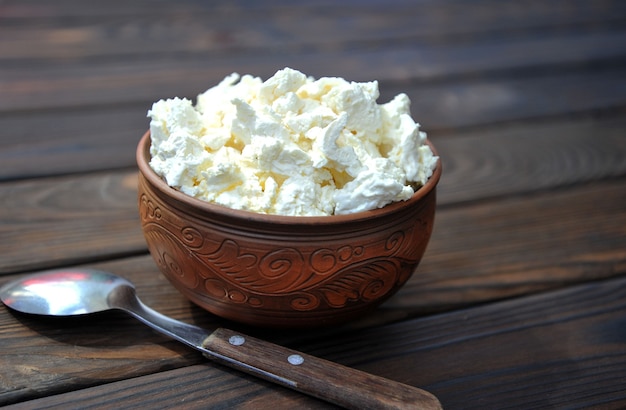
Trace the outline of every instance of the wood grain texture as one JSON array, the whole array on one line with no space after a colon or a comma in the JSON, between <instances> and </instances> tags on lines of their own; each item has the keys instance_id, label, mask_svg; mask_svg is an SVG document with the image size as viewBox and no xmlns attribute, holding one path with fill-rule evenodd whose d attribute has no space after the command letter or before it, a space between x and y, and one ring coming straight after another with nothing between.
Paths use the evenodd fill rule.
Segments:
<instances>
[{"instance_id":1,"label":"wood grain texture","mask_svg":"<svg viewBox=\"0 0 626 410\"><path fill-rule=\"evenodd\" d=\"M333 13L312 6L261 8L256 13L269 13L265 19L238 7L207 9L199 16L197 4L175 9L148 7L148 15L139 19L133 6L123 5L116 13L104 13L102 17L68 25L65 8L74 4L57 5L59 17L46 13L53 8L37 3L31 4L32 22L22 16L16 23L4 25L0 32L7 41L0 43L0 58L9 58L14 53L18 63L5 64L0 67L0 90L5 97L0 102L0 111L6 111L130 103L148 104L157 99L176 95L193 97L231 72L247 67L246 72L266 77L288 64L313 75L341 75L353 80L422 81L463 75L525 69L562 70L624 57L624 32L613 27L626 18L626 9L621 2L551 2L547 4L533 0L510 7L496 7L494 2L450 3L444 10L435 2L386 6L381 10L360 4L333 8ZM233 49L217 56L212 48L216 44ZM30 60L23 52L41 57L48 55L50 61ZM264 45L255 52L246 41ZM11 22L12 6L6 6L7 22ZM244 31L238 32L220 28L224 24ZM114 51L115 55L94 60L94 55L109 54ZM254 32L259 23L268 33ZM285 49L291 43L298 45L294 49ZM123 21L124 10L129 14Z\"/></svg>"},{"instance_id":2,"label":"wood grain texture","mask_svg":"<svg viewBox=\"0 0 626 410\"><path fill-rule=\"evenodd\" d=\"M292 52L304 49L332 49L343 43L345 47L371 47L375 45L405 44L409 42L455 41L462 37L484 37L488 35L553 30L557 27L561 31L574 27L594 27L620 23L626 13L621 2L611 1L588 3L578 2L577 7L571 7L571 1L540 2L536 0L526 0L504 7L497 1L449 2L445 12L437 2L389 2L385 4L312 2L299 5L259 3L252 14L249 7L242 8L234 4L206 4L186 2L183 8L151 3L139 6L120 3L102 10L97 3L88 10L73 2L64 1L52 8L37 2L21 2L4 15L4 25L0 30L5 42L0 43L0 61L17 64L33 61L97 58L148 58L194 54L244 51L248 53L279 49ZM70 26L66 22L68 18L75 18ZM85 13L77 20L76 12Z\"/></svg>"},{"instance_id":3,"label":"wood grain texture","mask_svg":"<svg viewBox=\"0 0 626 410\"><path fill-rule=\"evenodd\" d=\"M380 80L382 102L403 91L412 98L414 115L430 135L455 132L463 128L533 120L552 116L568 119L583 112L614 111L624 114L623 64L609 63L626 59L625 33L618 23L626 18L623 2L538 1L529 0L504 7L491 1L449 3L444 9L436 2L409 3L401 1L382 7L376 3L330 3L293 7L282 2L259 6L245 4L215 5L213 10L193 2L173 10L168 7L120 4L116 10L93 3L87 9L70 0L51 6L40 2L9 2L2 10L3 24L0 28L0 60L7 59L0 70L0 180L35 177L134 166L134 146L149 124L145 114L154 100L176 96L193 97L235 70L266 77L288 64L314 75L342 75L355 81ZM248 7L252 6L270 20L258 19L277 43L256 33L220 34L219 23L239 27L251 19ZM237 38L261 43L265 48L255 51ZM226 52L211 49L211 43L233 48ZM174 46L198 48L195 52L182 52ZM289 42L300 45L289 51L285 49ZM40 56L36 62L23 53ZM156 43L161 53L151 50ZM192 36L198 41L185 41Z\"/></svg>"},{"instance_id":4,"label":"wood grain texture","mask_svg":"<svg viewBox=\"0 0 626 410\"><path fill-rule=\"evenodd\" d=\"M472 303L485 302L526 293L533 293L560 287L577 282L591 281L626 274L626 180L622 178L611 182L583 185L578 188L514 197L439 210L430 244L416 276L389 302L389 306L403 307L409 310L422 305L425 309L459 307L466 301Z\"/></svg>"},{"instance_id":5,"label":"wood grain texture","mask_svg":"<svg viewBox=\"0 0 626 410\"><path fill-rule=\"evenodd\" d=\"M313 2L234 0L162 2L150 1L4 0L0 10L0 284L33 269L81 265L117 272L135 282L142 301L164 314L204 327L223 326L325 359L434 392L447 409L522 408L626 408L626 161L626 89L623 79L626 72L626 2L615 0L521 0L516 2L447 0L321 0ZM235 70L267 77L287 64L315 76L340 75L352 80L380 80L381 103L400 91L409 93L414 115L439 149L444 167L434 234L419 270L399 293L369 316L341 327L293 332L244 327L213 317L185 300L162 276L145 250L136 209L134 149L147 124L146 111L154 100L175 95L192 97ZM130 317L115 313L60 321L13 314L0 305L0 404L18 403L15 408L297 408L334 408L319 401L209 362L198 353L151 331Z\"/></svg>"},{"instance_id":6,"label":"wood grain texture","mask_svg":"<svg viewBox=\"0 0 626 410\"><path fill-rule=\"evenodd\" d=\"M566 90L559 88L565 85L580 94L586 92L597 98L592 91L624 73L617 67L613 73L588 73L590 85L580 80L581 73L573 72L561 80L563 67L558 64L568 64L574 67L612 58L624 58L625 50L619 45L624 43L624 33L612 33L594 36L558 36L550 41L538 37L530 41L493 42L488 40L474 45L464 45L404 46L371 50L333 50L321 53L317 52L240 54L216 58L209 56L159 60L119 61L104 61L97 64L87 61L81 61L70 64L33 65L25 67L0 67L0 92L7 97L0 101L0 113L22 112L27 110L62 109L86 106L97 107L131 103L147 105L162 98L179 97L193 98L231 73L252 74L266 79L287 65L313 76L341 76L353 81L380 81L382 90L381 101L386 101L397 91L388 84L401 81L402 91L411 93L411 82L440 81L447 78L468 75L481 77L482 83L496 82L489 94L483 96L486 101L492 100L494 89L506 86L507 80L492 78L496 72L529 69L542 69L548 73L543 81L539 80L542 88L554 83L554 94L546 93L546 105ZM425 126L432 127L438 124L423 122L429 118L416 109L415 114ZM479 87L480 92L490 91L485 85L469 83L466 87ZM520 81L526 87L532 87L532 79ZM618 98L615 90L606 97ZM584 98L573 102L585 104ZM421 100L413 98L418 107ZM499 101L504 97L498 93Z\"/></svg>"},{"instance_id":7,"label":"wood grain texture","mask_svg":"<svg viewBox=\"0 0 626 410\"><path fill-rule=\"evenodd\" d=\"M154 408L209 409L226 410L232 409L255 410L267 408L278 409L301 409L305 410L340 409L340 407L296 392L290 389L275 386L269 391L270 383L221 366L215 363L208 363L160 372L129 380L109 383L96 387L48 397L45 401L45 406L50 409L85 408L100 408L109 406L127 408ZM31 409L44 404L40 401L33 400L6 406L10 409Z\"/></svg>"},{"instance_id":8,"label":"wood grain texture","mask_svg":"<svg viewBox=\"0 0 626 410\"><path fill-rule=\"evenodd\" d=\"M150 124L146 116L149 105L143 106L127 106L121 105L105 109L78 109L67 112L52 111L36 112L28 112L7 116L0 116L0 181L53 176L58 175L135 167L135 149L140 138Z\"/></svg>"},{"instance_id":9,"label":"wood grain texture","mask_svg":"<svg viewBox=\"0 0 626 410\"><path fill-rule=\"evenodd\" d=\"M623 176L626 172L626 140L622 137L626 121L620 118L601 121L583 117L580 121L539 123L535 125L516 125L433 138L443 160L444 173L438 189L438 207L443 207L515 194L519 195ZM45 268L102 259L111 255L121 256L146 251L145 242L140 231L136 197L136 171L112 173L9 182L0 185L0 206L4 211L0 219L0 273ZM20 245L25 241L29 243L28 247ZM59 158L50 158L57 164ZM86 233L90 241L83 240Z\"/></svg>"},{"instance_id":10,"label":"wood grain texture","mask_svg":"<svg viewBox=\"0 0 626 410\"><path fill-rule=\"evenodd\" d=\"M145 242L141 233L137 204L136 172L125 173L89 174L79 177L50 180L28 180L16 184L0 185L1 196L0 203L4 211L0 219L0 273L43 268L59 263L77 263L88 260L97 260L105 257L129 255L139 252L145 252Z\"/></svg>"},{"instance_id":11,"label":"wood grain texture","mask_svg":"<svg viewBox=\"0 0 626 410\"><path fill-rule=\"evenodd\" d=\"M329 339L309 351L321 356L330 350L343 352L334 360L372 371L379 368L380 374L407 374L405 382L422 386L437 395L445 408L500 408L504 405L513 408L557 408L578 407L619 408L626 403L626 351L624 325L626 279L622 276L614 280L592 283L556 292L550 292L416 320L410 325L406 322L382 329L366 329L340 341L345 348L337 347L336 340ZM395 348L406 353L394 355ZM398 373L398 367L408 369Z\"/></svg>"},{"instance_id":12,"label":"wood grain texture","mask_svg":"<svg viewBox=\"0 0 626 410\"><path fill-rule=\"evenodd\" d=\"M337 350L349 355L362 342L342 343L336 336L413 318L437 311L457 309L481 303L620 276L626 274L626 220L626 180L621 180L566 190L556 194L543 193L513 200L492 201L440 210L430 246L418 271L398 293L374 313L346 326L320 331L279 332L245 328L231 324L225 325L252 335L297 348L311 340L331 340L338 344ZM0 310L0 332L3 336L3 353L0 357L3 379L0 400L18 400L93 385L127 377L150 374L161 368L177 368L199 363L202 359L198 354L152 333L133 319L106 315L97 320L71 321L46 321L22 315L13 316L3 306ZM160 274L150 256L145 256L89 265L93 268L116 272L137 284L138 294L145 303L163 313L183 321L210 328L223 323L185 300ZM327 352L306 349L308 353L345 363L341 356L329 356ZM411 380L408 384L426 388L426 381ZM368 343L370 336L363 336L363 343ZM74 346L68 354L67 344ZM363 357L363 363L369 363L369 358ZM17 276L8 275L6 281Z\"/></svg>"},{"instance_id":13,"label":"wood grain texture","mask_svg":"<svg viewBox=\"0 0 626 410\"><path fill-rule=\"evenodd\" d=\"M495 142L500 136L516 143L516 148L537 157L543 148L567 161L563 154L554 153L559 145L576 147L583 156L597 151L622 153L623 147L620 130L623 125L623 97L626 93L615 93L616 72L604 78L601 73L594 77L585 79L584 75L540 80L523 82L500 81L462 86L418 87L397 88L388 93L408 92L414 100L413 111L417 119L424 118L422 129L429 133L438 147L438 136L456 136L455 144L464 144L463 149L477 151L478 158L490 155L490 151L502 149L501 144ZM148 120L145 116L150 104L122 108L78 111L70 116L59 116L57 112L18 116L0 117L0 128L4 134L0 141L0 180L5 180L116 168L135 167L135 151L138 140L148 127ZM471 157L443 147L444 160L455 162ZM511 151L512 164L504 163L500 166L518 165L524 158ZM586 97L582 102L570 102L577 92ZM473 149L469 147L484 135L485 141ZM603 116L593 115L604 110L611 114ZM577 82L587 82L586 86L571 86ZM551 165L555 157L542 160ZM533 151L536 144L546 145ZM586 173L586 165L579 169ZM549 107L542 111L544 105Z\"/></svg>"},{"instance_id":14,"label":"wood grain texture","mask_svg":"<svg viewBox=\"0 0 626 410\"><path fill-rule=\"evenodd\" d=\"M272 345L261 339L242 335L236 331L220 328L211 334L202 345L212 352L206 356L219 362L309 395L353 410L370 409L415 409L432 410L441 409L441 404L432 394L421 389L344 366L316 357L277 345ZM233 343L232 338L237 338Z\"/></svg>"},{"instance_id":15,"label":"wood grain texture","mask_svg":"<svg viewBox=\"0 0 626 410\"><path fill-rule=\"evenodd\" d=\"M559 408L576 407L618 409L626 405L626 353L623 334L613 330L623 329L626 310L626 280L622 278L600 283L591 283L556 292L547 293L400 323L389 326L337 334L333 337L314 338L298 346L302 349L338 362L380 375L400 377L403 382L428 388L438 396L446 409L469 409L502 408L502 402L511 408ZM265 382L216 366L203 364L102 385L47 398L45 402L38 400L28 401L8 408L35 408L43 404L52 408L106 406L124 403L129 406L183 406L187 408L224 408L265 409L295 406L299 408L331 408L322 403L283 389L267 389Z\"/></svg>"},{"instance_id":16,"label":"wood grain texture","mask_svg":"<svg viewBox=\"0 0 626 410\"><path fill-rule=\"evenodd\" d=\"M618 177L626 175L626 139L624 135L626 118L618 117L601 120L583 116L576 120L560 121L540 121L532 123L502 125L432 137L444 164L444 176L438 187L439 207L474 201L560 188Z\"/></svg>"}]
</instances>

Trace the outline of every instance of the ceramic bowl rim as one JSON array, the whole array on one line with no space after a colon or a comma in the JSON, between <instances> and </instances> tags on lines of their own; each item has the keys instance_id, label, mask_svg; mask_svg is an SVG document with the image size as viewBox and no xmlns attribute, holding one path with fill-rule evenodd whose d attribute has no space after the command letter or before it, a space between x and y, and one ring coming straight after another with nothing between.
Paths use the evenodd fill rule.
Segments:
<instances>
[{"instance_id":1,"label":"ceramic bowl rim","mask_svg":"<svg viewBox=\"0 0 626 410\"><path fill-rule=\"evenodd\" d=\"M406 208L419 201L433 191L438 183L442 172L441 157L438 158L436 167L428 181L414 193L409 200L391 203L381 208L377 209L341 215L319 216L291 216L268 214L263 214L251 211L239 210L202 200L186 194L168 185L149 165L150 131L148 130L143 135L137 146L136 159L139 170L149 183L164 194L185 205L200 212L205 212L211 214L221 214L227 217L265 224L269 223L281 225L333 225L360 221L362 220L381 217ZM428 139L426 142L432 150L434 155L438 156L437 151Z\"/></svg>"}]
</instances>

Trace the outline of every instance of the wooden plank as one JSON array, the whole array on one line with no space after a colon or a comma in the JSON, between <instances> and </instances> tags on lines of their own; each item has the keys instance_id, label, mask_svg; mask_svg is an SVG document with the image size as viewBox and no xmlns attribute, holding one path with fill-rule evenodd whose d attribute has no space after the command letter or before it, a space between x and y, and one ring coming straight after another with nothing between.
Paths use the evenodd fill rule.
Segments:
<instances>
[{"instance_id":1,"label":"wooden plank","mask_svg":"<svg viewBox=\"0 0 626 410\"><path fill-rule=\"evenodd\" d=\"M126 106L121 104L103 109L78 109L67 111L28 112L7 116L0 116L0 181L21 178L46 177L71 173L90 172L109 169L135 168L135 149L140 138L149 126L149 119L145 117L150 105L136 105Z\"/></svg>"},{"instance_id":2,"label":"wooden plank","mask_svg":"<svg viewBox=\"0 0 626 410\"><path fill-rule=\"evenodd\" d=\"M612 57L624 58L624 32L614 29L588 30L578 33L565 32L559 34L531 33L503 42L500 37L484 38L470 42L410 46L404 43L389 49L363 50L358 52L326 51L326 58L320 58L317 51L294 56L299 59L303 70L312 69L319 74L340 75L359 80L381 79L382 102L398 92L407 92L413 100L413 111L426 130L432 133L448 132L453 129L509 121L525 121L543 114L558 116L578 115L581 111L624 110L623 69L596 70L588 80L583 70L588 64L601 66ZM130 61L123 64L105 62L99 67L92 62L35 67L0 67L0 90L5 97L0 102L6 111L0 118L0 180L133 166L134 145L148 124L144 114L154 100L175 95L192 96L217 81L228 72L245 67L257 67L249 71L267 76L282 66L272 54L251 56L228 56L218 61L193 58L175 62ZM555 5L551 13L568 12L571 3ZM511 79L526 70L533 74L531 78ZM560 70L571 65L561 74L537 75L545 71ZM608 3L594 3L591 9L605 10ZM586 7L576 2L574 9ZM372 62L387 61L383 66ZM507 8L502 13L515 13Z\"/></svg>"},{"instance_id":3,"label":"wooden plank","mask_svg":"<svg viewBox=\"0 0 626 410\"><path fill-rule=\"evenodd\" d=\"M438 187L439 206L456 205L463 202L508 195L518 195L626 175L626 140L623 133L626 128L626 117L605 118L581 117L564 121L540 121L508 124L435 136L431 138L439 152L444 166L444 176Z\"/></svg>"},{"instance_id":4,"label":"wooden plank","mask_svg":"<svg viewBox=\"0 0 626 410\"><path fill-rule=\"evenodd\" d=\"M129 255L145 252L145 242L141 233L137 206L136 171L119 173L95 174L50 180L42 179L24 181L17 184L0 185L1 196L0 202L3 212L0 218L0 272L16 271L97 260L106 257Z\"/></svg>"},{"instance_id":5,"label":"wooden plank","mask_svg":"<svg viewBox=\"0 0 626 410\"><path fill-rule=\"evenodd\" d=\"M556 190L528 195L510 196L499 201L481 202L461 207L443 208L439 210L432 239L417 273L402 291L387 305L391 310L399 309L405 313L410 310L417 314L463 306L467 302L472 304L551 289L578 282L601 279L626 274L626 181L623 177L610 182L593 182L577 188Z\"/></svg>"},{"instance_id":6,"label":"wooden plank","mask_svg":"<svg viewBox=\"0 0 626 410\"><path fill-rule=\"evenodd\" d=\"M588 96L593 102L606 92L607 84L619 85L624 73L621 67L585 73L585 81L579 71L571 71L592 64L626 56L626 31L613 31L599 33L546 36L535 34L529 38L501 42L496 38L472 43L423 45L416 44L367 50L338 50L280 53L229 54L218 59L211 55L172 59L108 61L97 62L80 61L69 64L40 64L24 67L0 66L0 91L4 97L0 102L0 113L86 106L101 106L133 103L147 105L159 99L177 96L193 98L199 93L216 84L233 71L267 78L283 67L289 66L314 76L341 76L353 81L381 81L381 101L385 101L398 91L411 92L410 88L419 82L418 93L424 93L435 108L445 103L448 110L463 108L460 104L450 106L451 96L438 89L442 84L420 84L429 81L442 81L452 77L479 76L479 83L467 82L450 84L480 101L487 100L502 103L516 98L502 73L509 72L520 80L523 87L532 87L537 80L542 89L553 84L545 104L567 112L568 106L557 97L571 88L580 97L575 101L582 105ZM543 77L524 78L523 69L542 70L548 73ZM623 104L623 90L618 89L607 95Z\"/></svg>"},{"instance_id":7,"label":"wooden plank","mask_svg":"<svg viewBox=\"0 0 626 410\"><path fill-rule=\"evenodd\" d=\"M415 114L440 149L445 167L435 233L419 271L397 295L371 315L342 327L298 333L245 328L247 332L329 359L434 391L448 408L555 407L626 407L624 316L626 312L626 198L625 158L624 2L605 0L522 1L506 4L490 1L393 0L389 2L353 0L307 4L306 9L286 0L263 3L246 0L218 3L223 8L212 18L200 2L182 3L168 21L171 8L161 3L146 11L146 3L113 0L88 7L78 0L25 0L0 4L0 38L11 40L0 45L0 122L0 262L1 282L36 268L82 264L116 271L136 282L143 300L163 313L206 327L222 322L190 304L165 281L145 249L137 221L133 146L148 124L144 113L153 100L178 94L190 96L239 67L264 76L289 63L315 75L339 75L358 80L381 79L384 100L396 92L409 91ZM198 354L157 334L122 314L58 321L11 314L0 306L0 403L7 404L52 394L49 405L68 407L139 405L316 408L319 403L209 364ZM253 9L256 17L271 16L270 30L251 24L243 30L229 30L225 16L238 16L239 25ZM499 303L493 301L566 287L571 289ZM171 44L162 52L149 42L162 36ZM80 176L16 180L75 172L89 172ZM334 14L347 25L331 24L324 13ZM21 408L42 407L42 401L25 402ZM54 36L47 39L37 44L34 34ZM463 309L426 318L423 314ZM207 36L193 44L194 32ZM92 171L122 169L108 174ZM411 28L411 17L422 24Z\"/></svg>"},{"instance_id":8,"label":"wooden plank","mask_svg":"<svg viewBox=\"0 0 626 410\"><path fill-rule=\"evenodd\" d=\"M588 122L585 113L607 112L621 114L626 108L626 89L623 81L624 69L612 70L599 70L592 73L569 73L516 80L507 78L468 82L460 80L443 84L401 85L382 84L382 102L399 92L407 92L413 101L412 110L416 119L431 136L451 132L459 135L462 128L501 125L506 122L534 123L540 121L536 127L547 137L553 137L541 129L544 116L569 119L574 115ZM0 116L0 180L135 166L134 153L137 141L148 127L147 111L152 103L104 107L78 108L70 113L59 111L28 112ZM582 136L586 133L616 134L617 130L595 130L593 123L582 123L583 130L577 131L575 127L564 126L563 131L558 124L553 132L574 132ZM503 128L503 133L511 133L526 139L525 131L509 131L520 125L510 124ZM480 133L492 135L500 132L481 128Z\"/></svg>"},{"instance_id":9,"label":"wooden plank","mask_svg":"<svg viewBox=\"0 0 626 410\"><path fill-rule=\"evenodd\" d=\"M626 346L622 343L626 305L626 278L620 278L512 300L406 322L382 329L368 329L355 333L348 339L324 339L323 346L317 341L311 351L318 355L332 355L334 360L387 376L402 377L401 381L428 389L440 398L444 408L503 408L503 403L512 408L566 408L576 406L583 408L599 407L618 408L626 403ZM394 355L395 345L400 353Z\"/></svg>"},{"instance_id":10,"label":"wooden plank","mask_svg":"<svg viewBox=\"0 0 626 410\"><path fill-rule=\"evenodd\" d=\"M565 408L570 406L620 408L626 404L626 348L621 342L626 308L626 278L574 287L562 290L404 322L389 326L335 333L332 337L312 337L308 342L295 345L303 351L383 376L427 389L437 395L446 409L502 408L503 404L519 408L554 407ZM135 378L74 391L40 400L26 401L10 408L55 408L99 406L174 406L226 408L274 408L278 407L329 408L316 401L280 388L267 388L267 383L209 364L202 364ZM480 362L476 363L476 352L486 352ZM35 396L13 397L12 403Z\"/></svg>"},{"instance_id":11,"label":"wooden plank","mask_svg":"<svg viewBox=\"0 0 626 410\"><path fill-rule=\"evenodd\" d=\"M4 0L1 16L9 23L16 21L21 24L61 18L70 21L86 21L95 18L134 16L149 16L153 18L165 14L175 16L186 13L193 13L204 17L204 13L211 11L216 14L227 13L236 16L244 14L249 10L259 14L280 11L288 13L299 10L316 10L322 8L339 14L349 9L356 15L362 11L382 13L390 9L416 9L423 13L433 9L445 9L452 14L470 14L469 11L476 10L476 14L498 14L512 19L524 17L526 13L535 13L534 19L543 19L551 25L555 24L554 16L566 16L570 18L585 18L584 14L605 13L611 10L617 13L622 9L618 0L598 0L592 4L584 0L556 0L547 4L538 0L521 0L515 4L502 4L496 0L475 0L470 8L465 0L389 0L385 1L375 0L347 0L340 2L329 0L318 0L301 4L286 0L270 0L262 2L251 0L214 0L210 4L193 1L183 1L174 8L170 4L145 0L139 0L129 3L122 0L92 1L87 8L81 0L60 0L52 4L43 0ZM499 6L500 10L493 10L495 5Z\"/></svg>"},{"instance_id":12,"label":"wooden plank","mask_svg":"<svg viewBox=\"0 0 626 410\"><path fill-rule=\"evenodd\" d=\"M622 178L614 181L585 185L578 188L496 201L487 201L461 207L444 207L438 213L432 240L418 271L397 294L372 314L344 326L325 330L290 332L265 331L227 324L256 336L297 347L305 345L308 340L337 340L336 332L354 333L358 330L422 316L428 313L461 308L475 304L626 275L626 179ZM4 370L0 379L0 400L14 400L65 391L151 373L166 367L174 368L200 363L203 358L160 336L156 336L132 319L106 315L99 320L69 320L49 321L23 315L11 315L3 306L0 310L0 367ZM160 274L149 255L110 262L90 263L90 267L113 271L136 283L140 297L149 305L167 315L208 328L219 324L219 320L187 302ZM321 348L307 347L307 351L351 365L357 364L342 356L357 348L358 343L340 346L335 354ZM401 381L424 387L432 382L411 378ZM386 368L372 358L373 370ZM429 329L412 323L414 329ZM67 343L75 346L68 354ZM502 311L503 318L514 313ZM7 275L7 280L19 275Z\"/></svg>"},{"instance_id":13,"label":"wooden plank","mask_svg":"<svg viewBox=\"0 0 626 410\"><path fill-rule=\"evenodd\" d=\"M95 3L85 8L83 4L36 4L8 7L0 34L5 41L0 44L0 61L18 63L25 60L74 59L113 56L117 58L124 56L135 59L139 56L175 55L229 50L237 52L273 49L326 48L348 43L352 46L377 44L456 41L462 36L465 43L468 36L518 35L522 32L554 30L576 30L620 23L626 18L626 7L619 1L587 2L526 0L518 2L515 6L502 6L501 2L488 1L468 2L421 2L393 4L348 4L342 3L321 4L317 2L299 6L262 4L254 10L225 4L208 7L195 3L180 4L173 8L157 3L107 5L103 11L104 3Z\"/></svg>"},{"instance_id":14,"label":"wooden plank","mask_svg":"<svg viewBox=\"0 0 626 410\"><path fill-rule=\"evenodd\" d=\"M574 122L537 124L464 133L433 139L443 160L444 174L439 186L439 208L513 194L519 195L626 175L626 142L623 137L626 117L602 121L584 119ZM0 183L0 206L3 210L0 220L0 272L5 273L99 260L107 256L136 254L145 251L145 242L140 230L136 200L136 173L132 170L106 174L90 173L84 175ZM97 168L87 156L80 165L85 169ZM19 161L8 160L0 163L19 167ZM85 242L85 232L91 240ZM127 151L134 150L134 143Z\"/></svg>"},{"instance_id":15,"label":"wooden plank","mask_svg":"<svg viewBox=\"0 0 626 410\"><path fill-rule=\"evenodd\" d=\"M623 76L622 69L603 69L587 72L565 72L555 75L510 79L489 79L472 81L458 80L448 83L445 88L434 84L425 84L408 91L412 101L413 116L433 133L451 132L460 128L496 125L507 122L531 122L553 118L565 119L583 115L610 112L623 113L625 109L626 84L617 80ZM393 94L402 89L389 87L381 95L384 101L387 93Z\"/></svg>"},{"instance_id":16,"label":"wooden plank","mask_svg":"<svg viewBox=\"0 0 626 410\"><path fill-rule=\"evenodd\" d=\"M626 210L623 206L626 193L626 181L622 178L611 182L601 182L551 193L544 192L496 201L481 201L461 207L443 205L438 212L433 236L418 272L396 296L381 309L379 320L416 315L563 286L570 283L601 279L622 274L626 268ZM138 282L149 282L141 271L147 271L155 277L159 275L149 256L144 256L145 260L121 262L105 267L127 275ZM161 293L157 293L157 299L150 295L156 289L147 289L148 301L158 304ZM97 259L103 260L107 254L105 244L103 254L90 263L98 266ZM134 235L138 243L143 240L137 226ZM38 254L31 251L30 256L37 261ZM46 244L43 240L38 247L45 249ZM33 262L30 268L35 269L37 262ZM5 261L4 272L8 271ZM169 308L169 302L162 307Z\"/></svg>"},{"instance_id":17,"label":"wooden plank","mask_svg":"<svg viewBox=\"0 0 626 410\"><path fill-rule=\"evenodd\" d=\"M92 1L87 8L84 2L73 0L64 0L58 1L53 5L43 0L28 0L24 1L6 0L3 4L3 17L17 20L43 18L76 18L85 19L91 17L137 15L155 15L175 12L176 9L184 9L194 13L200 13L207 10L222 11L226 9L235 12L247 10L259 12L270 9L279 8L283 10L306 7L308 5L294 3L288 0L269 0L262 2L251 0L215 0L209 3L193 1L181 1L177 8L166 3L156 2L149 0L139 0L129 3L122 0L98 1ZM333 7L356 6L381 8L415 4L414 0L389 0L382 3L378 0L346 0L340 3L330 0L316 0L313 4L318 7ZM420 0L420 4L432 2L434 0Z\"/></svg>"},{"instance_id":18,"label":"wooden plank","mask_svg":"<svg viewBox=\"0 0 626 410\"><path fill-rule=\"evenodd\" d=\"M339 409L339 407L257 379L255 380L212 363L208 363L151 374L140 378L131 383L127 381L108 383L92 389L80 390L74 393L62 394L40 401L28 401L6 407L10 409L31 409L43 405L49 409L74 407L79 408L117 406L124 408L165 408L244 409L256 410L261 409L301 409L306 410ZM199 378L205 383L198 383Z\"/></svg>"}]
</instances>

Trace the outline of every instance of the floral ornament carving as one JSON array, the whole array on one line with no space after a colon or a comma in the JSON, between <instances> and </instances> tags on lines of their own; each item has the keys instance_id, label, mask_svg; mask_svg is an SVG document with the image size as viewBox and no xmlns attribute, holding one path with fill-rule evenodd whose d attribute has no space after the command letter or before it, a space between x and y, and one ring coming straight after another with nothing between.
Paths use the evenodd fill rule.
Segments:
<instances>
[{"instance_id":1,"label":"floral ornament carving","mask_svg":"<svg viewBox=\"0 0 626 410\"><path fill-rule=\"evenodd\" d=\"M151 220L160 220L162 216L160 207L155 204L146 194L141 194L139 206L140 206L140 214L142 221Z\"/></svg>"},{"instance_id":2,"label":"floral ornament carving","mask_svg":"<svg viewBox=\"0 0 626 410\"><path fill-rule=\"evenodd\" d=\"M355 304L369 304L385 299L409 278L415 268L428 239L423 233L429 224L418 217L410 223L391 228L385 236L379 236L360 245L350 245L346 237L333 242L321 241L317 244L312 240L310 246L293 247L271 242L267 246L263 241L232 233L214 232L212 225L173 217L164 218L158 198L142 193L139 199L140 213L143 230L153 256L162 272L199 299L210 299L215 303L233 303L254 308L280 310L286 307L295 311L331 310Z\"/></svg>"},{"instance_id":3,"label":"floral ornament carving","mask_svg":"<svg viewBox=\"0 0 626 410\"><path fill-rule=\"evenodd\" d=\"M177 276L179 281L191 291L201 286L206 290L211 298L247 304L253 307L259 307L264 305L262 296L271 295L276 298L282 298L295 310L310 310L318 308L323 304L330 308L339 308L356 301L370 302L383 297L409 276L413 267L390 255L399 250L403 242L404 233L396 232L382 244L389 255L385 257L365 258L365 247L341 246L334 250L328 247L313 250L307 257L294 248L279 248L257 255L242 251L242 247L234 240L226 239L212 248L196 229L187 227L176 231L165 229L162 224L144 221L145 227L144 232L154 245L153 254L160 268L169 275ZM202 267L194 272L185 272L175 260L193 259ZM394 276L390 272L402 272Z\"/></svg>"}]
</instances>

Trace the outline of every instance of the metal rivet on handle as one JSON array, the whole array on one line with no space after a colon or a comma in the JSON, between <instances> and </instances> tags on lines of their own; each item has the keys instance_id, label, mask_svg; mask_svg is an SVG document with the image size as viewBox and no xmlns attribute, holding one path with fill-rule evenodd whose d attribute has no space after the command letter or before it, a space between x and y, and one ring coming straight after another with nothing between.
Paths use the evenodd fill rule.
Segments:
<instances>
[{"instance_id":1,"label":"metal rivet on handle","mask_svg":"<svg viewBox=\"0 0 626 410\"><path fill-rule=\"evenodd\" d=\"M229 342L231 345L238 346L242 345L245 343L245 339L243 336L239 335L234 335L229 338Z\"/></svg>"},{"instance_id":2,"label":"metal rivet on handle","mask_svg":"<svg viewBox=\"0 0 626 410\"><path fill-rule=\"evenodd\" d=\"M288 357L288 362L293 365L300 365L304 362L304 358L300 355L296 354L293 354Z\"/></svg>"}]
</instances>

